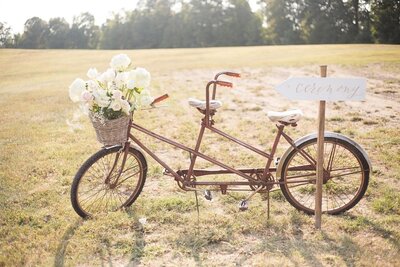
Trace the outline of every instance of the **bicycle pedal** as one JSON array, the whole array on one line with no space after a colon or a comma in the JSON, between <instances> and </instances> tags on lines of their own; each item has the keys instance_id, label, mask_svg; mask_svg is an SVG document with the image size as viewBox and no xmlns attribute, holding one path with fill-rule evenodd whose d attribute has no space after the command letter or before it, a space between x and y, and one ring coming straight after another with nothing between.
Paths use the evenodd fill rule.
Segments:
<instances>
[{"instance_id":1,"label":"bicycle pedal","mask_svg":"<svg viewBox=\"0 0 400 267\"><path fill-rule=\"evenodd\" d=\"M164 167L162 174L164 175L173 177L172 173L170 172L165 168Z\"/></svg>"},{"instance_id":2,"label":"bicycle pedal","mask_svg":"<svg viewBox=\"0 0 400 267\"><path fill-rule=\"evenodd\" d=\"M239 209L240 211L244 211L248 210L248 201L244 200L243 200L241 201L240 201L239 205Z\"/></svg>"},{"instance_id":3,"label":"bicycle pedal","mask_svg":"<svg viewBox=\"0 0 400 267\"><path fill-rule=\"evenodd\" d=\"M205 190L204 193L205 200L206 199L210 201L212 200L212 195L210 190Z\"/></svg>"}]
</instances>

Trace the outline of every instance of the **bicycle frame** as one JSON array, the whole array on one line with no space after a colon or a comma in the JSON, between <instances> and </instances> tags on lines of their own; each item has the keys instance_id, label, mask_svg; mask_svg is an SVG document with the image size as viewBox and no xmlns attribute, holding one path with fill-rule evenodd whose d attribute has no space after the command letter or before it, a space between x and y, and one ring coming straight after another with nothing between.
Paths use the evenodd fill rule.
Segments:
<instances>
[{"instance_id":1,"label":"bicycle frame","mask_svg":"<svg viewBox=\"0 0 400 267\"><path fill-rule=\"evenodd\" d=\"M270 168L281 136L292 146L296 149L294 142L284 131L284 125L276 125L278 130L270 153L267 153L252 146L213 127L213 121L211 120L209 126L205 123L207 114L202 120L200 131L195 148L193 149L148 130L132 122L130 122L129 138L161 165L166 169L166 173L174 177L176 181L182 184L183 189L192 190L197 185L215 185L220 186L222 192L226 192L228 186L243 185L252 185L261 187L273 184L279 184L279 181L267 179L277 168ZM204 154L199 151L203 136L206 129L244 147L249 150L266 158L266 164L264 169L236 169L227 165L224 163ZM130 132L133 129L183 150L189 152L191 156L191 162L188 170L183 170L175 171L157 156L134 136ZM209 182L192 180L191 177L220 174L228 174L233 173L249 181L246 182L225 182L211 181ZM197 157L204 159L224 169L222 170L195 170L194 168ZM310 164L315 167L315 163L307 153L302 151L307 159L309 159ZM251 175L263 173L259 180L251 176ZM303 180L306 182L310 180Z\"/></svg>"},{"instance_id":2,"label":"bicycle frame","mask_svg":"<svg viewBox=\"0 0 400 267\"><path fill-rule=\"evenodd\" d=\"M265 152L238 139L214 127L214 121L212 118L216 111L210 109L210 87L213 85L212 99L214 100L216 95L216 85L228 87L232 87L232 83L218 80L219 75L226 75L236 77L241 75L231 72L221 72L216 75L214 79L207 84L206 89L206 110L198 109L204 116L201 121L201 126L197 141L194 149L150 131L139 125L134 123L132 117L129 123L128 138L138 145L144 151L165 168L164 174L174 177L180 187L185 190L195 190L196 185L207 186L220 186L222 193L226 193L228 186L250 185L250 189L245 191L253 190L256 186L258 191L269 186L282 183L274 178L271 173L276 172L276 168L271 167L278 144L282 136L295 149L309 162L312 168L316 168L316 163L314 159L304 151L297 148L294 142L284 131L284 127L290 125L295 127L297 124L290 124L282 122L276 125L278 130L271 148L270 153ZM206 129L227 139L265 158L266 163L264 168L254 169L236 169L200 152L200 147ZM190 164L188 169L175 171L156 155L131 133L132 128L147 135L185 151L189 152L190 156ZM196 181L196 176L215 175L217 174L235 174L247 180L248 181ZM222 170L198 170L194 169L197 156L222 168ZM153 101L152 105L168 97L168 95L164 95ZM128 140L125 145L124 153L127 154L126 147L131 144ZM126 156L125 154L121 165L124 165ZM310 182L310 180L304 180L304 182ZM301 181L296 180L297 183Z\"/></svg>"}]
</instances>

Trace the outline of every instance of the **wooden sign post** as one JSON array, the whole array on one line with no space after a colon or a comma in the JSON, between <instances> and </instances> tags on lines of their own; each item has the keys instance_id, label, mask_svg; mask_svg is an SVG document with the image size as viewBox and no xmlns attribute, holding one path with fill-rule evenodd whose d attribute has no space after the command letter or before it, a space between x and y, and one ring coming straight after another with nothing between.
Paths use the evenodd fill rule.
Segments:
<instances>
[{"instance_id":1,"label":"wooden sign post","mask_svg":"<svg viewBox=\"0 0 400 267\"><path fill-rule=\"evenodd\" d=\"M321 230L322 201L323 181L324 170L323 168L324 154L324 142L326 101L359 101L365 99L366 81L364 78L327 78L327 66L325 65L320 66L320 74L321 78L313 77L293 77L276 86L276 90L290 99L295 100L319 100L318 126L317 145L317 171L315 201L315 227Z\"/></svg>"},{"instance_id":2,"label":"wooden sign post","mask_svg":"<svg viewBox=\"0 0 400 267\"><path fill-rule=\"evenodd\" d=\"M322 192L323 178L324 146L325 117L326 101L321 99L319 103L318 124L317 150L317 176L316 183L315 206L315 226L317 229L321 229L322 202ZM327 67L328 66L324 65L320 67L320 74L322 78L326 78L327 74Z\"/></svg>"}]
</instances>

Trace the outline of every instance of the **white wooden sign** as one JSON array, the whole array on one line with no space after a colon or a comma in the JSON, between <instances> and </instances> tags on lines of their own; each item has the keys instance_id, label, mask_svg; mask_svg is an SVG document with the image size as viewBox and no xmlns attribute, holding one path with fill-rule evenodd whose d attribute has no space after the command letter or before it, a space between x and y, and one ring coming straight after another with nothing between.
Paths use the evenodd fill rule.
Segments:
<instances>
[{"instance_id":1,"label":"white wooden sign","mask_svg":"<svg viewBox=\"0 0 400 267\"><path fill-rule=\"evenodd\" d=\"M365 99L366 85L366 79L362 78L331 78L309 77L292 77L275 87L275 89L282 94L292 100L316 100L339 101L359 101Z\"/></svg>"}]
</instances>

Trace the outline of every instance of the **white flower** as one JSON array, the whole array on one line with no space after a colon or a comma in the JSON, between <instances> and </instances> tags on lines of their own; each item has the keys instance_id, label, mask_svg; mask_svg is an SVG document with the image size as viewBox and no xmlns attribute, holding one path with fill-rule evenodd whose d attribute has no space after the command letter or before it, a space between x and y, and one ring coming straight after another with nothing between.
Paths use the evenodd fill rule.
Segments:
<instances>
[{"instance_id":1,"label":"white flower","mask_svg":"<svg viewBox=\"0 0 400 267\"><path fill-rule=\"evenodd\" d=\"M93 92L93 94L95 98L95 103L100 107L108 107L108 106L110 103L110 99L107 95L107 91L103 90L104 89L100 89L98 90Z\"/></svg>"},{"instance_id":2,"label":"white flower","mask_svg":"<svg viewBox=\"0 0 400 267\"><path fill-rule=\"evenodd\" d=\"M104 84L114 81L115 77L115 71L113 69L109 68L109 69L97 77L98 81Z\"/></svg>"},{"instance_id":3,"label":"white flower","mask_svg":"<svg viewBox=\"0 0 400 267\"><path fill-rule=\"evenodd\" d=\"M92 80L88 80L90 81L87 81L88 89L89 92L92 92L100 89L100 87L98 83L98 82Z\"/></svg>"},{"instance_id":4,"label":"white flower","mask_svg":"<svg viewBox=\"0 0 400 267\"><path fill-rule=\"evenodd\" d=\"M90 68L87 73L87 76L91 79L95 79L97 78L99 74L96 68Z\"/></svg>"},{"instance_id":5,"label":"white flower","mask_svg":"<svg viewBox=\"0 0 400 267\"><path fill-rule=\"evenodd\" d=\"M115 76L115 71L113 69L109 68L110 69L106 69L108 70L102 74L104 74L104 78L106 82L112 82L115 78L116 74Z\"/></svg>"},{"instance_id":6,"label":"white flower","mask_svg":"<svg viewBox=\"0 0 400 267\"><path fill-rule=\"evenodd\" d=\"M113 98L116 99L121 99L122 97L122 92L118 90L113 90L112 93Z\"/></svg>"},{"instance_id":7,"label":"white flower","mask_svg":"<svg viewBox=\"0 0 400 267\"><path fill-rule=\"evenodd\" d=\"M122 107L122 111L128 115L129 115L129 114L131 107L128 101L124 100L121 100L120 102Z\"/></svg>"},{"instance_id":8,"label":"white flower","mask_svg":"<svg viewBox=\"0 0 400 267\"><path fill-rule=\"evenodd\" d=\"M83 80L79 78L77 79L75 79L69 87L69 96L71 100L75 103L80 101L80 98L82 94L82 92L86 90L86 82Z\"/></svg>"},{"instance_id":9,"label":"white flower","mask_svg":"<svg viewBox=\"0 0 400 267\"><path fill-rule=\"evenodd\" d=\"M137 71L133 70L129 72L128 71L127 80L127 86L129 89L133 89L134 88L136 83L135 84L136 76L136 72Z\"/></svg>"},{"instance_id":10,"label":"white flower","mask_svg":"<svg viewBox=\"0 0 400 267\"><path fill-rule=\"evenodd\" d=\"M147 218L143 217L144 218L141 218L138 220L140 224L141 223L143 225L145 225L147 222Z\"/></svg>"},{"instance_id":11,"label":"white flower","mask_svg":"<svg viewBox=\"0 0 400 267\"><path fill-rule=\"evenodd\" d=\"M149 106L154 100L154 99L151 95L147 94L143 95L141 95L140 100L140 104L142 107L145 106Z\"/></svg>"},{"instance_id":12,"label":"white flower","mask_svg":"<svg viewBox=\"0 0 400 267\"><path fill-rule=\"evenodd\" d=\"M135 87L140 88L145 88L149 86L150 84L151 77L150 74L146 69L142 68L136 68L135 73L135 83L136 83Z\"/></svg>"},{"instance_id":13,"label":"white flower","mask_svg":"<svg viewBox=\"0 0 400 267\"><path fill-rule=\"evenodd\" d=\"M118 88L122 88L126 83L127 85L127 83L129 79L129 73L127 72L120 72L116 74L115 81L116 85Z\"/></svg>"},{"instance_id":14,"label":"white flower","mask_svg":"<svg viewBox=\"0 0 400 267\"><path fill-rule=\"evenodd\" d=\"M81 101L86 102L91 102L94 98L92 94L91 92L90 94L90 92L86 90L82 92L81 97Z\"/></svg>"},{"instance_id":15,"label":"white flower","mask_svg":"<svg viewBox=\"0 0 400 267\"><path fill-rule=\"evenodd\" d=\"M147 89L143 89L145 90L142 90L140 94L143 95L151 95L149 90Z\"/></svg>"},{"instance_id":16,"label":"white flower","mask_svg":"<svg viewBox=\"0 0 400 267\"><path fill-rule=\"evenodd\" d=\"M114 70L119 71L123 71L127 69L131 62L131 59L125 54L120 54L113 57L110 63L110 65Z\"/></svg>"},{"instance_id":17,"label":"white flower","mask_svg":"<svg viewBox=\"0 0 400 267\"><path fill-rule=\"evenodd\" d=\"M117 111L121 110L122 107L121 102L122 101L116 100L112 102L110 106L111 109L115 111Z\"/></svg>"}]
</instances>

